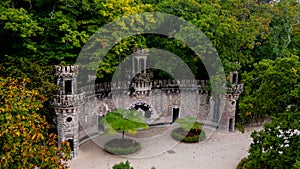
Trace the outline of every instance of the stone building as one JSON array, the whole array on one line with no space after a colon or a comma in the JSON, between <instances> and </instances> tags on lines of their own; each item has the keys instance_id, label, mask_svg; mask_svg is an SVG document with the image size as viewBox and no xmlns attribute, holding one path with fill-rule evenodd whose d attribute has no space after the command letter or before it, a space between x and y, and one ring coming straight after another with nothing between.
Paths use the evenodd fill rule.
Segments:
<instances>
[{"instance_id":1,"label":"stone building","mask_svg":"<svg viewBox=\"0 0 300 169\"><path fill-rule=\"evenodd\" d=\"M133 109L140 111L147 120L148 125L172 124L178 118L189 115L196 116L203 125L214 127L223 132L234 132L235 125L236 105L239 96L243 89L243 85L238 83L238 72L233 72L230 74L231 78L231 86L226 88L227 93L225 97L226 99L222 101L222 96L213 97L204 89L207 84L207 80L190 80L186 79L174 80L154 80L151 72L143 70L147 57L143 56L139 56L133 59L138 62L132 73L132 81L123 81L102 83L84 86L77 90L77 84L78 68L76 65L66 66L56 66L57 83L60 87L59 94L55 96L53 104L57 118L57 126L59 139L59 143L65 141L69 141L73 152L74 157L78 156L79 146L91 137L99 135L103 129L98 123L105 115L116 108Z\"/></svg>"}]
</instances>

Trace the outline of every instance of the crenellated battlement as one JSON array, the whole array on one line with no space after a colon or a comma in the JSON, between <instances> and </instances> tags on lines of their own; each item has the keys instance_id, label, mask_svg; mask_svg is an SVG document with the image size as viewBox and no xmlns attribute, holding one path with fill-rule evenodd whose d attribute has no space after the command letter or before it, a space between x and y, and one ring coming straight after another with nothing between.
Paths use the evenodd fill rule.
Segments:
<instances>
[{"instance_id":1,"label":"crenellated battlement","mask_svg":"<svg viewBox=\"0 0 300 169\"><path fill-rule=\"evenodd\" d=\"M243 91L243 84L232 84L231 86L227 86L226 88L227 94L236 94L240 95Z\"/></svg>"},{"instance_id":2,"label":"crenellated battlement","mask_svg":"<svg viewBox=\"0 0 300 169\"><path fill-rule=\"evenodd\" d=\"M77 76L78 74L78 66L76 65L69 65L67 66L57 65L55 66L56 72L56 74L55 75L59 77L59 76L66 77L70 77Z\"/></svg>"},{"instance_id":3,"label":"crenellated battlement","mask_svg":"<svg viewBox=\"0 0 300 169\"><path fill-rule=\"evenodd\" d=\"M163 91L170 92L174 92L176 93L181 90L198 90L200 94L201 93L207 93L206 87L208 84L208 80L190 80L186 79L174 80L167 79L165 80L154 80L149 83L145 82L131 82L127 81L115 82L108 82L98 83L94 85L90 85L79 88L79 92L85 92L87 96L88 95L91 95L101 93L105 93L113 91L128 91L132 89L137 87L140 89L146 89L142 91L156 89L160 89Z\"/></svg>"}]
</instances>

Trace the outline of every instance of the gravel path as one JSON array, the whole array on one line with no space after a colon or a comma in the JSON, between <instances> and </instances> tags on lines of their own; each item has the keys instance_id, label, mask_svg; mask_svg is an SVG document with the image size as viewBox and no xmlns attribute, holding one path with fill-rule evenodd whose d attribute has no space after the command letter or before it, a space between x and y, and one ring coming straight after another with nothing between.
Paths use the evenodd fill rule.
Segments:
<instances>
[{"instance_id":1,"label":"gravel path","mask_svg":"<svg viewBox=\"0 0 300 169\"><path fill-rule=\"evenodd\" d=\"M70 163L70 169L111 169L114 164L129 160L134 169L149 169L154 166L157 169L234 169L238 163L242 158L247 156L247 151L251 143L251 139L250 135L252 131L261 129L261 127L256 127L246 128L244 135L238 131L229 134L217 132L211 133L211 137L199 143L192 144L178 143L171 138L169 134L172 128L168 127L153 129L146 132L140 132L138 135L134 136L141 144L141 150L138 152L129 156L120 156L108 154L101 148L106 141L119 136L113 135L115 136L98 137L92 140L87 142L80 146L80 154L78 158L73 159ZM159 135L154 134L152 133L159 133ZM132 137L129 134L128 137ZM209 131L207 131L210 136Z\"/></svg>"}]
</instances>

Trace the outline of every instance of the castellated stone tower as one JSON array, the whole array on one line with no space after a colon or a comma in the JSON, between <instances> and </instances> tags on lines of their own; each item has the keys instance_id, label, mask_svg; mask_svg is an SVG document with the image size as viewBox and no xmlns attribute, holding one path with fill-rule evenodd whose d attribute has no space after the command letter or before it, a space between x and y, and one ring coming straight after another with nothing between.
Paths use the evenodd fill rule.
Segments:
<instances>
[{"instance_id":1,"label":"castellated stone tower","mask_svg":"<svg viewBox=\"0 0 300 169\"><path fill-rule=\"evenodd\" d=\"M54 97L54 101L53 103L56 115L57 115L57 121L58 137L59 147L62 142L69 141L72 152L71 156L75 157L78 156L79 148L78 130L79 126L78 119L78 114L81 100L83 99L82 95L77 95L77 84L76 80L78 73L78 67L74 65L69 66L55 66L56 70L57 84L60 88L58 95Z\"/></svg>"},{"instance_id":2,"label":"castellated stone tower","mask_svg":"<svg viewBox=\"0 0 300 169\"><path fill-rule=\"evenodd\" d=\"M219 126L218 130L221 131L234 132L235 126L236 109L237 105L237 101L240 95L243 91L243 84L240 84L238 80L238 72L236 71L234 71L230 73L230 78L231 86L227 86L226 91L227 92L226 96L226 100L225 104L224 111L220 120Z\"/></svg>"}]
</instances>

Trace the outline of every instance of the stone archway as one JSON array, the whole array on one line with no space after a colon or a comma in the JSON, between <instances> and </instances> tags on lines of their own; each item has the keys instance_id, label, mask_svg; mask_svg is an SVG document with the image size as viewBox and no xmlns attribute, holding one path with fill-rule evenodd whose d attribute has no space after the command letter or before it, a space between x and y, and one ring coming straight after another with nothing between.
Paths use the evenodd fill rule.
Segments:
<instances>
[{"instance_id":1,"label":"stone archway","mask_svg":"<svg viewBox=\"0 0 300 169\"><path fill-rule=\"evenodd\" d=\"M149 119L149 118L153 117L153 111L150 105L147 103L141 100L140 100L138 101L137 101L131 104L129 108L127 109L132 110L136 110L140 112L141 112L144 117Z\"/></svg>"}]
</instances>

